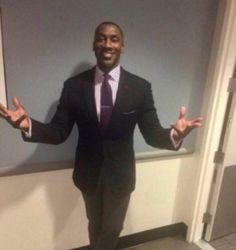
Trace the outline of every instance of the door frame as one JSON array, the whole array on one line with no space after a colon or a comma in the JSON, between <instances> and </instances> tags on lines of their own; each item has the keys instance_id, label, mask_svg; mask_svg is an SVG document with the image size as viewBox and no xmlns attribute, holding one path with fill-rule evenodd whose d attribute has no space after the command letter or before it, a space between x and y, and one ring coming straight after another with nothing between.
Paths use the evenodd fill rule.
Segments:
<instances>
[{"instance_id":1,"label":"door frame","mask_svg":"<svg viewBox=\"0 0 236 250\"><path fill-rule=\"evenodd\" d=\"M215 166L214 161L214 155L218 148L228 96L228 92L227 91L229 80L232 76L234 71L236 54L236 0L219 0L219 4L216 25L211 54L208 71L206 86L202 108L202 114L205 118L203 127L199 133L196 149L194 156L197 172L195 189L193 193L193 208L191 222L190 222L187 236L187 240L196 242L201 240L204 226L203 221L203 216L206 211L209 198L214 171Z\"/></svg>"},{"instance_id":2,"label":"door frame","mask_svg":"<svg viewBox=\"0 0 236 250\"><path fill-rule=\"evenodd\" d=\"M7 106L6 86L5 81L5 75L4 62L3 49L3 45L2 28L2 16L1 7L0 10L0 102L5 106Z\"/></svg>"},{"instance_id":3,"label":"door frame","mask_svg":"<svg viewBox=\"0 0 236 250\"><path fill-rule=\"evenodd\" d=\"M212 182L210 195L208 201L207 214L208 220L205 221L205 225L203 238L207 241L215 240L215 235L213 234L215 226L215 222L217 214L218 209L218 205L222 204L222 198L221 194L224 175L226 168L228 167L232 168L232 161L227 162L228 156L228 152L227 150L229 141L231 138L231 134L233 127L235 124L234 118L236 113L236 97L234 91L231 91L228 96L227 106L225 114L224 122L221 133L220 142L218 148L218 154L217 152L218 157L216 157L215 164L214 180ZM236 85L233 82L231 83Z\"/></svg>"}]
</instances>

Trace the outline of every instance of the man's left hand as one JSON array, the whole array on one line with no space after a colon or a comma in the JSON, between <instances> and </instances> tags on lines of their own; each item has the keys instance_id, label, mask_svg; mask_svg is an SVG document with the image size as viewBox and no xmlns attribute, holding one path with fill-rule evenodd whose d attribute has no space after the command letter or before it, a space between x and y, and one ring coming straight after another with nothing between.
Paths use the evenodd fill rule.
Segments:
<instances>
[{"instance_id":1,"label":"man's left hand","mask_svg":"<svg viewBox=\"0 0 236 250\"><path fill-rule=\"evenodd\" d=\"M202 122L203 118L201 117L191 120L187 120L186 117L186 111L187 111L186 107L182 106L180 110L179 115L177 122L173 125L170 126L174 129L174 131L173 135L174 139L179 140L183 139L186 136L195 128L200 127L202 126Z\"/></svg>"}]
</instances>

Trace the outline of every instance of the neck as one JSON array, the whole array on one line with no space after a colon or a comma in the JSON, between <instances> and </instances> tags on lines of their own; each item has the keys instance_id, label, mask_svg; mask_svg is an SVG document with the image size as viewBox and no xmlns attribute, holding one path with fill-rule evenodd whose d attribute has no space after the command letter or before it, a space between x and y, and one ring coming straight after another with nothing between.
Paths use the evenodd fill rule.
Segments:
<instances>
[{"instance_id":1,"label":"neck","mask_svg":"<svg viewBox=\"0 0 236 250\"><path fill-rule=\"evenodd\" d=\"M108 67L101 65L97 64L97 65L101 71L105 73L106 74L107 74L117 67L119 64L116 65L112 67Z\"/></svg>"}]
</instances>

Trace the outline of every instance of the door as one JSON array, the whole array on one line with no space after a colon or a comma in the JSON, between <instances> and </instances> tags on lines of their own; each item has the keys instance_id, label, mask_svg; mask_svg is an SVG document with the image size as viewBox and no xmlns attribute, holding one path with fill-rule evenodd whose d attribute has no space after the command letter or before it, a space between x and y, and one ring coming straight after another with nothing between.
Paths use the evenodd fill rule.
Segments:
<instances>
[{"instance_id":1,"label":"door","mask_svg":"<svg viewBox=\"0 0 236 250\"><path fill-rule=\"evenodd\" d=\"M205 227L204 240L210 241L234 232L236 232L236 162L236 78L231 78L229 86L229 94L225 117L218 150L215 156L215 171L208 208L208 212L204 216Z\"/></svg>"}]
</instances>

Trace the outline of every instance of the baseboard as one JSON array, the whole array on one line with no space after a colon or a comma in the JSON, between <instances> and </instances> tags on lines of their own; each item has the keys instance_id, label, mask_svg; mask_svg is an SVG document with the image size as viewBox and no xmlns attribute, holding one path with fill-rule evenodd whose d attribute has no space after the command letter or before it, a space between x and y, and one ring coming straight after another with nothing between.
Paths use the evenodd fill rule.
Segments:
<instances>
[{"instance_id":1,"label":"baseboard","mask_svg":"<svg viewBox=\"0 0 236 250\"><path fill-rule=\"evenodd\" d=\"M183 223L178 223L158 228L145 231L144 231L130 235L120 237L119 242L119 249L122 249L145 243L151 241L161 238L182 235L185 239L187 231L187 226ZM90 250L89 246L84 246L79 248L71 249L72 250Z\"/></svg>"}]
</instances>

